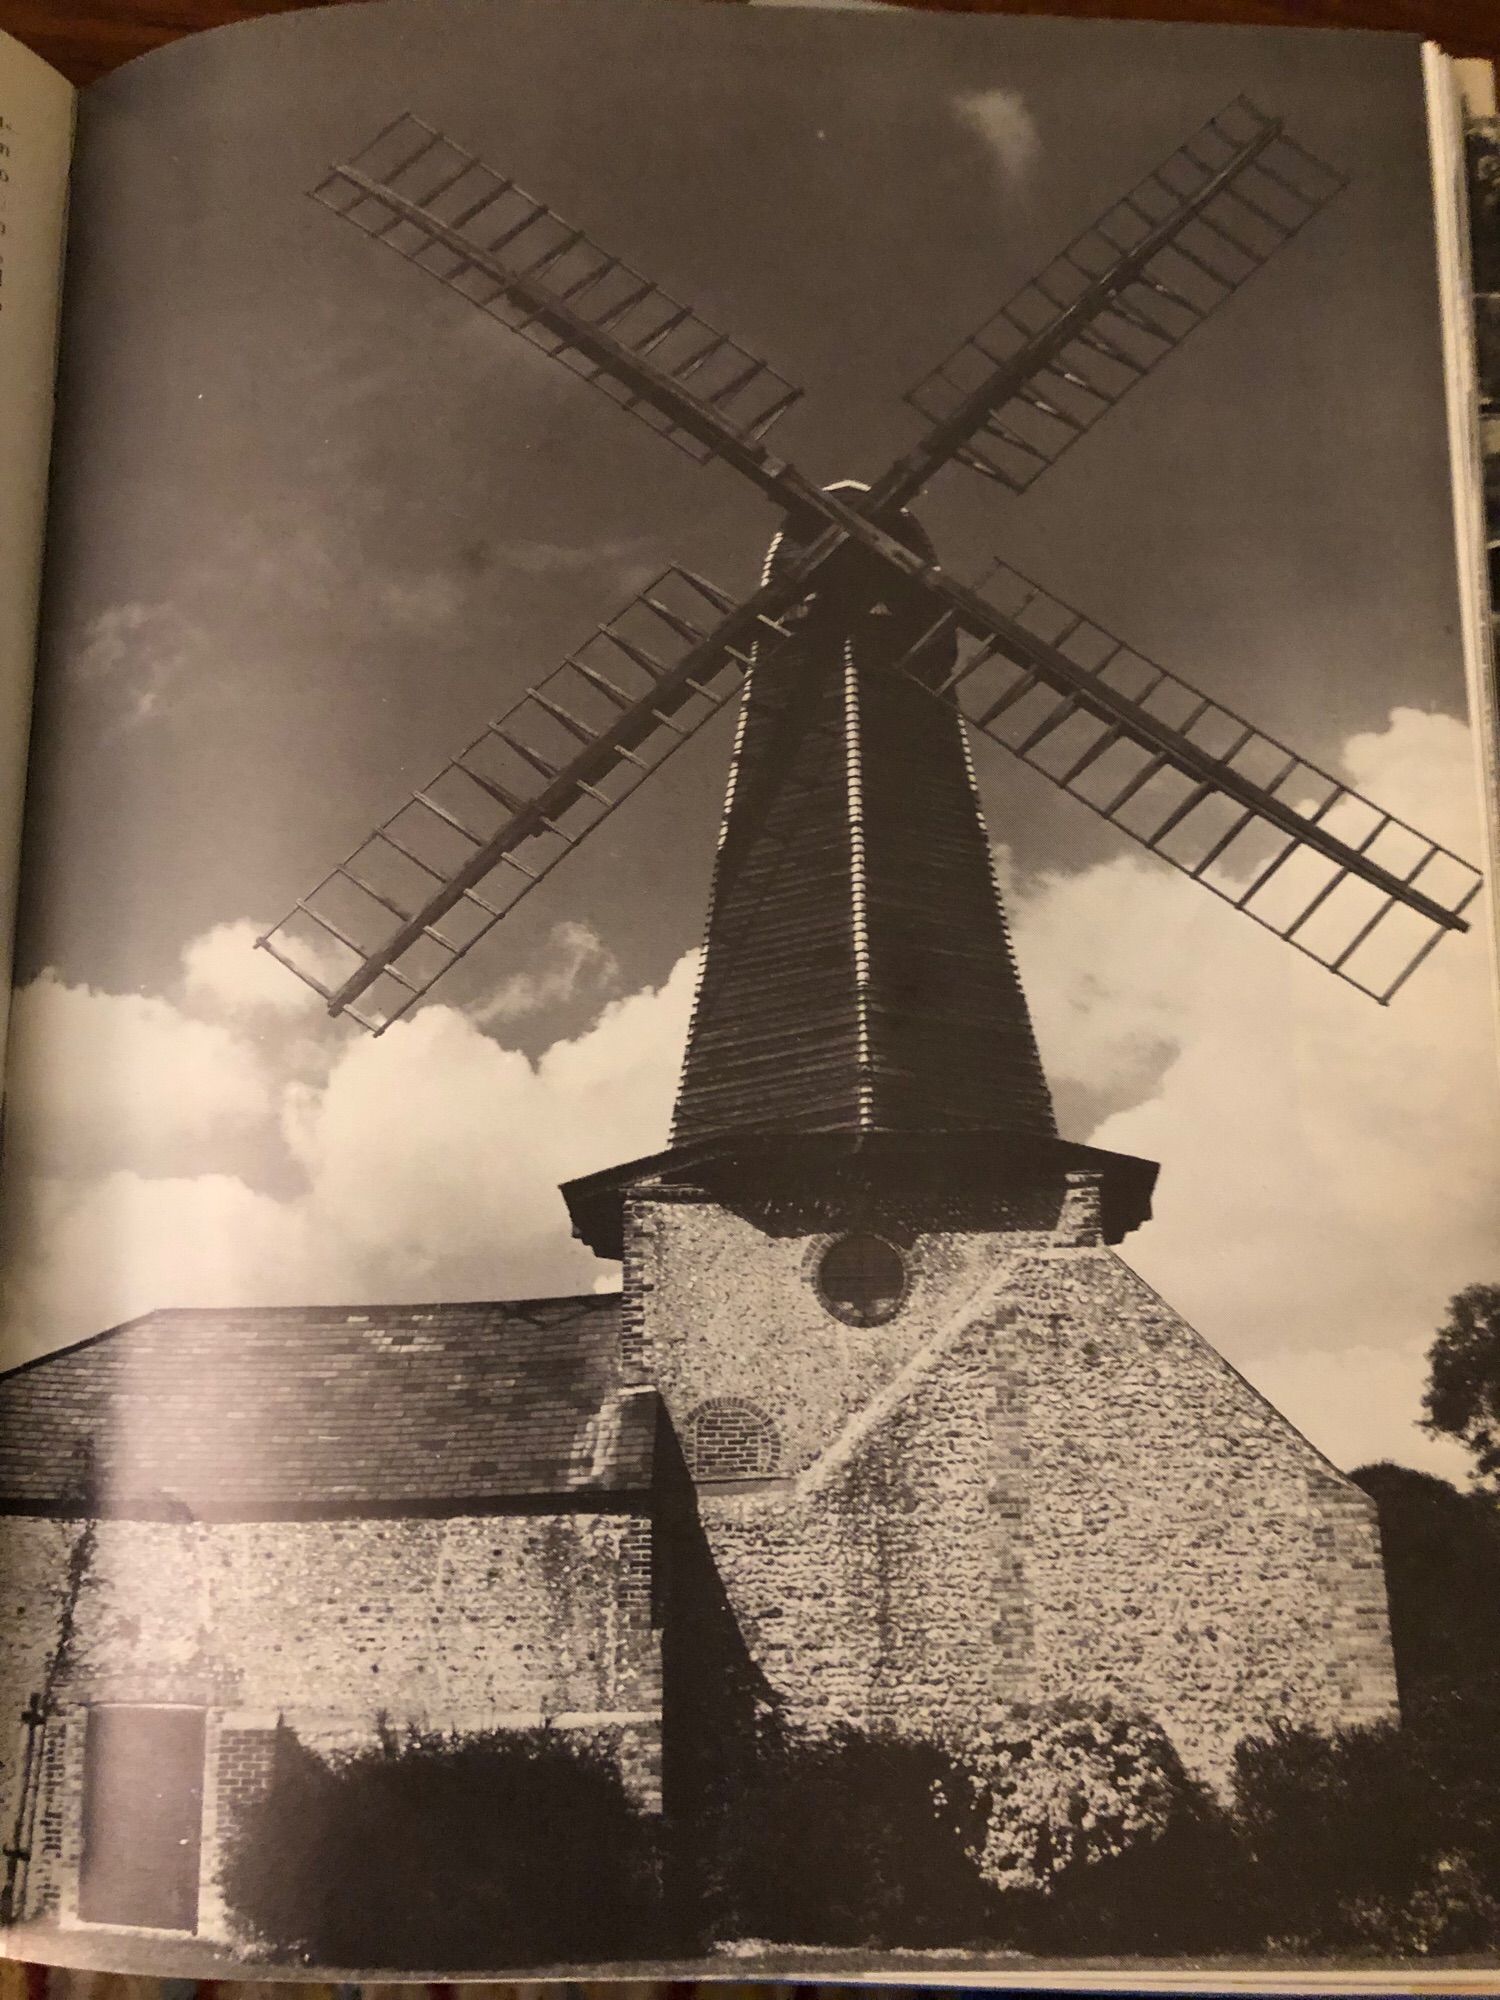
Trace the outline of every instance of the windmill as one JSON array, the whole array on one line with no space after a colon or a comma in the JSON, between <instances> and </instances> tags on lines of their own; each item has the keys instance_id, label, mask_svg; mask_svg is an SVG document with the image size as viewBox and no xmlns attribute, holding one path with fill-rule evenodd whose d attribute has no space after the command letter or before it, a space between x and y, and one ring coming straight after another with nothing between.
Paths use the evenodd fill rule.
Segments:
<instances>
[{"instance_id":1,"label":"windmill","mask_svg":"<svg viewBox=\"0 0 1500 2000\"><path fill-rule=\"evenodd\" d=\"M999 1115L1050 1130L1050 1114L988 869L965 738L1000 745L1126 834L1350 985L1386 1004L1448 932L1462 932L1480 879L1473 867L1002 561L967 585L946 574L910 506L950 463L1022 494L1334 199L1344 181L1247 100L1239 97L1118 200L907 394L926 432L876 479L820 487L766 444L801 393L772 367L492 168L405 114L313 190L320 203L570 369L696 462L725 464L760 490L782 517L759 588L740 601L678 565L640 592L384 821L258 942L327 1002L377 1034L402 1016L686 741L747 688L716 872L708 957L678 1113L677 1141L778 1119L993 1127Z\"/></svg>"}]
</instances>

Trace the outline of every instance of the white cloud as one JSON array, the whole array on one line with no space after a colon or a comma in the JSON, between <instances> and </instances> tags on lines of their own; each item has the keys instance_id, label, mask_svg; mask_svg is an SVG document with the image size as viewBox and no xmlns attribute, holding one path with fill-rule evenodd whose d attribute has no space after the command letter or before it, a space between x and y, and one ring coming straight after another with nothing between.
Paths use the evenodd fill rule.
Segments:
<instances>
[{"instance_id":1,"label":"white cloud","mask_svg":"<svg viewBox=\"0 0 1500 2000\"><path fill-rule=\"evenodd\" d=\"M318 995L291 975L266 952L256 949L256 940L267 927L244 919L215 926L190 942L182 956L184 991L189 1002L232 1016L263 1011L282 1016L305 1015L318 1011Z\"/></svg>"},{"instance_id":2,"label":"white cloud","mask_svg":"<svg viewBox=\"0 0 1500 2000\"><path fill-rule=\"evenodd\" d=\"M574 921L556 924L550 935L552 963L514 975L502 983L490 996L467 1011L479 1026L491 1026L569 1002L586 993L601 993L616 979L619 967L614 954L589 927Z\"/></svg>"},{"instance_id":3,"label":"white cloud","mask_svg":"<svg viewBox=\"0 0 1500 2000\"><path fill-rule=\"evenodd\" d=\"M1113 1097L1116 1107L1091 1136L1095 1143L1162 1162L1154 1220L1123 1246L1128 1260L1177 1307L1336 1458L1433 1456L1415 1431L1422 1356L1452 1291L1500 1272L1500 1094L1487 953L1482 935L1444 942L1388 1010L1380 1008L1147 858L1125 857L1075 875L1042 876L1013 905L1018 948L1049 1074ZM1471 854L1480 850L1467 731L1451 719L1397 710L1387 730L1351 741L1349 774L1393 809Z\"/></svg>"},{"instance_id":4,"label":"white cloud","mask_svg":"<svg viewBox=\"0 0 1500 2000\"><path fill-rule=\"evenodd\" d=\"M12 1017L7 1105L8 1143L30 1171L62 1170L72 1177L110 1163L126 1163L150 1173L172 1172L203 1149L266 1119L272 1110L270 1094L253 1051L225 1027L185 1016L167 1000L146 995L119 995L66 985L49 971L17 991Z\"/></svg>"},{"instance_id":5,"label":"white cloud","mask_svg":"<svg viewBox=\"0 0 1500 2000\"><path fill-rule=\"evenodd\" d=\"M961 95L954 101L958 117L976 134L990 151L1002 186L1011 190L1027 180L1040 154L1040 135L1033 115L1019 91L1005 88L996 88Z\"/></svg>"},{"instance_id":6,"label":"white cloud","mask_svg":"<svg viewBox=\"0 0 1500 2000\"><path fill-rule=\"evenodd\" d=\"M101 1330L159 1306L305 1303L343 1296L327 1288L338 1274L320 1266L320 1242L309 1233L310 1218L302 1206L279 1201L229 1174L157 1177L118 1169L92 1178L39 1177L28 1182L17 1213L8 1206L6 1233L5 1347L7 1361Z\"/></svg>"},{"instance_id":7,"label":"white cloud","mask_svg":"<svg viewBox=\"0 0 1500 2000\"><path fill-rule=\"evenodd\" d=\"M321 1066L309 1063L309 1036L258 1033L258 974L244 972L249 923L219 927L187 948L183 1004L65 988L50 973L24 990L6 1165L4 1345L8 1362L159 1306L520 1296L585 1289L599 1281L599 1263L571 1238L559 1182L664 1145L695 978L695 956L685 957L664 984L612 1004L576 1039L554 1043L536 1063L490 1038L462 1011L432 1005L375 1038L346 1036L321 1043ZM272 1168L262 1184L219 1170L227 1136L254 1127L266 1137ZM197 1141L220 1156L184 1173L176 1164ZM198 1019L194 1005L227 1018Z\"/></svg>"}]
</instances>

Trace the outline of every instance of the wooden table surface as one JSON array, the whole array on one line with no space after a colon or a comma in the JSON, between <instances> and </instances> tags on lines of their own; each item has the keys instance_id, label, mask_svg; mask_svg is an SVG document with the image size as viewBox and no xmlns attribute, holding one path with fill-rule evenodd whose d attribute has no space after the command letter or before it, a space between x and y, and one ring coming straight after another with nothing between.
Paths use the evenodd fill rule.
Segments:
<instances>
[{"instance_id":1,"label":"wooden table surface","mask_svg":"<svg viewBox=\"0 0 1500 2000\"><path fill-rule=\"evenodd\" d=\"M1192 19L1222 22L1380 27L1419 32L1441 42L1454 55L1483 55L1500 62L1500 0L989 0L976 0L975 10L1020 13L1047 13L1110 18ZM0 24L76 81L85 82L146 51L196 29L290 9L301 0L0 0Z\"/></svg>"}]
</instances>

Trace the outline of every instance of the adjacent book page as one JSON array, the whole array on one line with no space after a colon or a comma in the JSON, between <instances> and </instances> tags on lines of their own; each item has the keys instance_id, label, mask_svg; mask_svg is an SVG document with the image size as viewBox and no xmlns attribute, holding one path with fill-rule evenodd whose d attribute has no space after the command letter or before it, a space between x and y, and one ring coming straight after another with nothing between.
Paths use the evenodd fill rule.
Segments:
<instances>
[{"instance_id":1,"label":"adjacent book page","mask_svg":"<svg viewBox=\"0 0 1500 2000\"><path fill-rule=\"evenodd\" d=\"M58 311L60 302L74 93L68 82L8 35L0 34L0 1053L4 1049L19 860L52 422Z\"/></svg>"},{"instance_id":2,"label":"adjacent book page","mask_svg":"<svg viewBox=\"0 0 1500 2000\"><path fill-rule=\"evenodd\" d=\"M1500 1515L1491 1395L1500 1336L1500 1096L1468 688L1477 599L1455 532L1456 263L1455 131L1434 132L1415 39L627 0L390 0L226 29L131 66L83 100L4 1178L0 1414L0 1890L16 1956L207 1976L679 1972L1010 1983L1201 1982L1439 1984L1500 1960Z\"/></svg>"}]
</instances>

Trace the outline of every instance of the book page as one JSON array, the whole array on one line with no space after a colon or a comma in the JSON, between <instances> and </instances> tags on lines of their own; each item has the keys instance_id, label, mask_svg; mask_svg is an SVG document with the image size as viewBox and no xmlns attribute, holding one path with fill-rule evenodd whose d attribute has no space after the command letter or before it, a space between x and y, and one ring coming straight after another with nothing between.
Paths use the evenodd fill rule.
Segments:
<instances>
[{"instance_id":1,"label":"book page","mask_svg":"<svg viewBox=\"0 0 1500 2000\"><path fill-rule=\"evenodd\" d=\"M1481 344L1491 342L1492 309L1487 298L1481 303L1474 280L1477 256L1491 256L1492 173L1477 178L1485 161L1482 119L1493 116L1495 77L1487 62L1454 62L1430 43L1423 50L1428 105L1453 488L1453 506L1462 626L1475 742L1475 785L1487 856L1488 891L1483 910L1491 956L1497 1021L1500 1025L1500 690L1497 686L1488 506L1482 412L1492 407L1478 367Z\"/></svg>"},{"instance_id":2,"label":"book page","mask_svg":"<svg viewBox=\"0 0 1500 2000\"><path fill-rule=\"evenodd\" d=\"M1500 1357L1500 1097L1469 678L1479 579L1454 526L1456 198L1436 207L1424 59L1416 38L654 0L390 0L239 25L133 64L82 100L0 1218L0 1894L14 1956L182 1976L916 1978L980 1985L1436 1985L1500 1961L1500 1471L1485 1369Z\"/></svg>"},{"instance_id":3,"label":"book page","mask_svg":"<svg viewBox=\"0 0 1500 2000\"><path fill-rule=\"evenodd\" d=\"M0 432L0 1056L5 1044L45 514L74 93L67 81L9 36L0 34L0 410L4 428Z\"/></svg>"}]
</instances>

